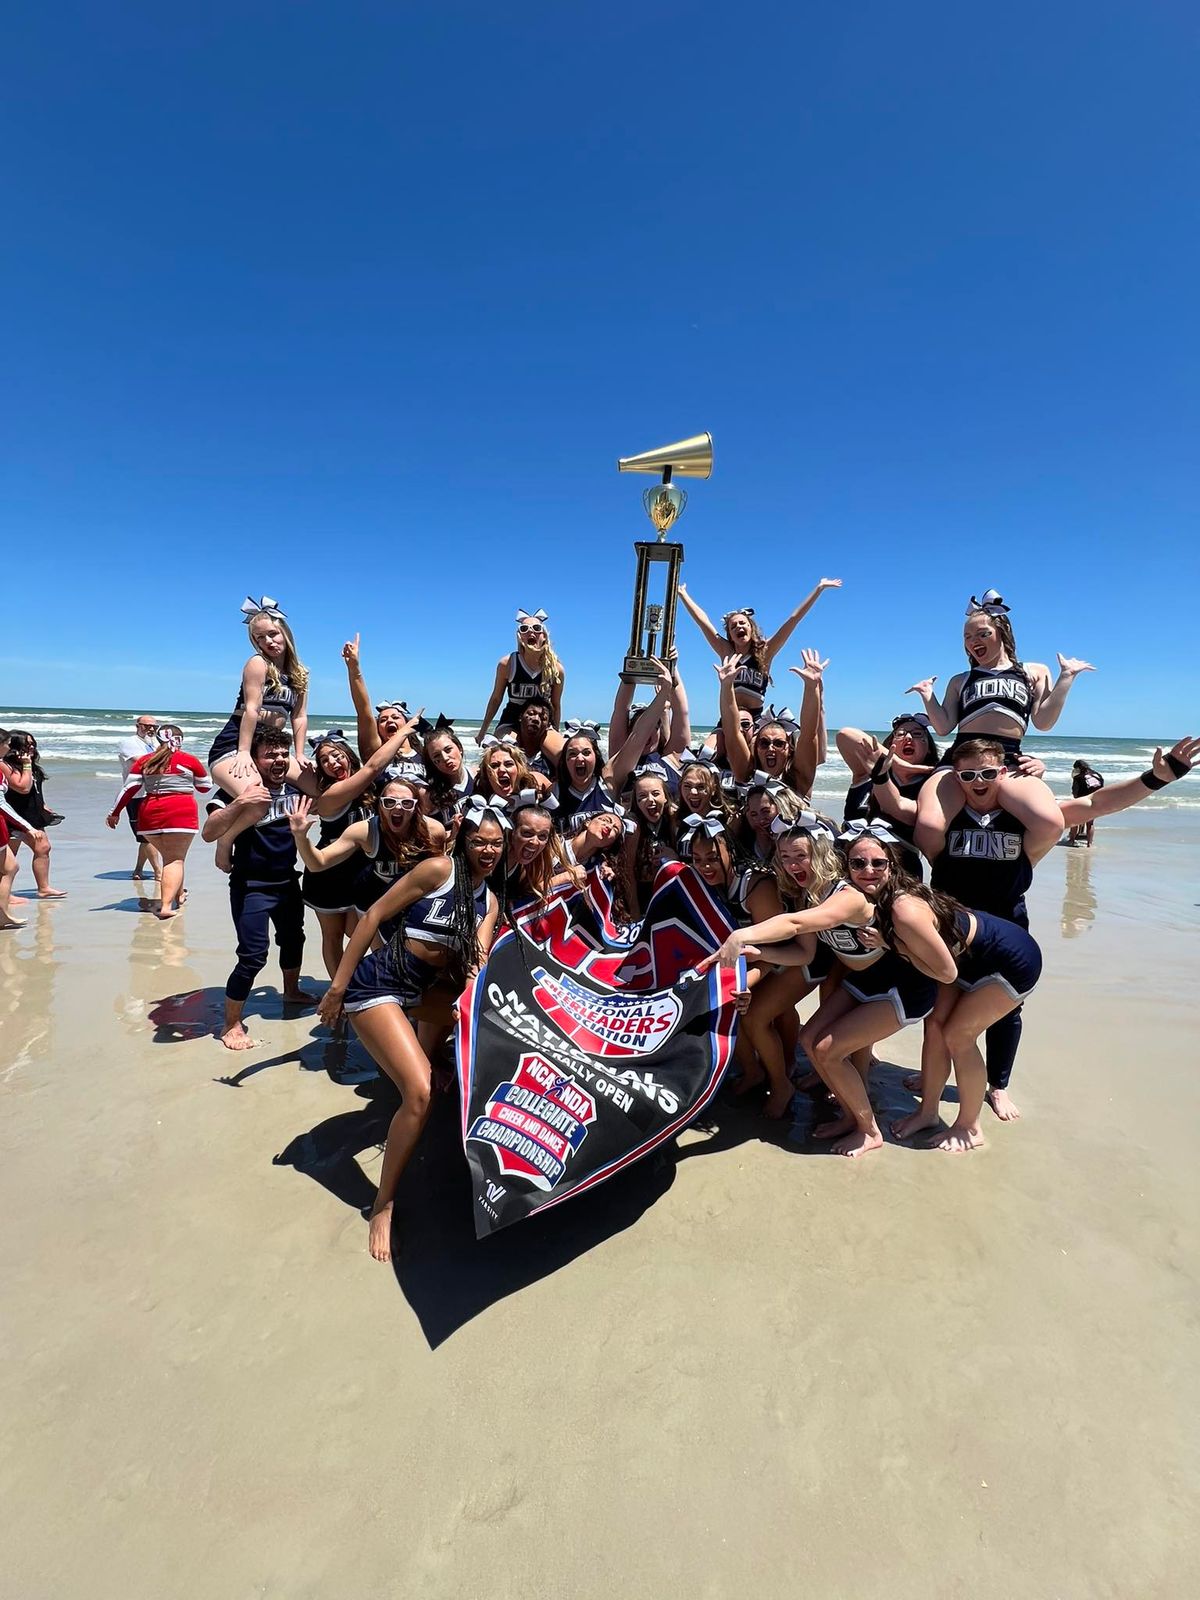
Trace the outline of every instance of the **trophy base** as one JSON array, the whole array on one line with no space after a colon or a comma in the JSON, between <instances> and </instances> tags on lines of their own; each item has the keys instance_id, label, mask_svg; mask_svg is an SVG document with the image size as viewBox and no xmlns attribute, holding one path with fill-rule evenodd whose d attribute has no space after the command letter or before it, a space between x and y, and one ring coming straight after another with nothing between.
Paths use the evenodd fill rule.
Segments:
<instances>
[{"instance_id":1,"label":"trophy base","mask_svg":"<svg viewBox=\"0 0 1200 1600\"><path fill-rule=\"evenodd\" d=\"M628 684L655 684L658 680L660 668L652 658L633 655L627 655L624 660L624 666L620 673L621 682Z\"/></svg>"}]
</instances>

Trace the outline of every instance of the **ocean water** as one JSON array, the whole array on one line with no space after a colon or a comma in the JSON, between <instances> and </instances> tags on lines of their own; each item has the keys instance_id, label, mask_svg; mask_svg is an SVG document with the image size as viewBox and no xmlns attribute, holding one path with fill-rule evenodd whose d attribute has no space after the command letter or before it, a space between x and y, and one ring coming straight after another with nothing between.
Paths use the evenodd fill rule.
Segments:
<instances>
[{"instance_id":1,"label":"ocean water","mask_svg":"<svg viewBox=\"0 0 1200 1600\"><path fill-rule=\"evenodd\" d=\"M126 710L2 706L0 710L0 727L24 729L34 734L48 775L59 769L78 777L91 775L108 786L116 783L120 770L116 752L120 740L131 733L136 711ZM1058 794L1069 795L1072 762L1084 758L1111 782L1136 775L1146 769L1158 743L1168 747L1176 736L1163 738L1087 738L1052 734L1027 736L1023 746L1046 763L1046 778ZM204 761L216 733L226 720L228 712L157 711L162 720L177 723L185 733L185 747ZM848 782L848 772L831 743L830 758L819 773L814 797L827 810L839 806ZM1176 784L1141 804L1145 809L1200 811L1200 781ZM353 745L354 713L344 710L310 714L309 727L314 732L334 727L345 728ZM465 719L459 731L470 765L476 762L480 753L471 736L474 723ZM708 731L696 724L697 738Z\"/></svg>"}]
</instances>

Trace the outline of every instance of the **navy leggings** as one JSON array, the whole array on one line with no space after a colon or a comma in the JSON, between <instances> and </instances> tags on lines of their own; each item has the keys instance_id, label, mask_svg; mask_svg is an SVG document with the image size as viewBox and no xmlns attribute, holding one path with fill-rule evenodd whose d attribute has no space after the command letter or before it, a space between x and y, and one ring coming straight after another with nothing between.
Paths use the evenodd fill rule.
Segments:
<instances>
[{"instance_id":1,"label":"navy leggings","mask_svg":"<svg viewBox=\"0 0 1200 1600\"><path fill-rule=\"evenodd\" d=\"M987 1078L989 1088L1007 1090L1022 1034L1022 1004L1017 1007L988 1028L985 1033ZM1007 919L1028 931L1029 924L1026 906L1023 895L1007 915Z\"/></svg>"},{"instance_id":2,"label":"navy leggings","mask_svg":"<svg viewBox=\"0 0 1200 1600\"><path fill-rule=\"evenodd\" d=\"M230 881L230 904L238 937L237 962L227 981L225 992L229 1000L242 1003L248 998L258 974L268 961L270 926L274 926L281 970L286 972L300 968L304 943L304 905L298 878L293 877L280 884L250 885Z\"/></svg>"}]
</instances>

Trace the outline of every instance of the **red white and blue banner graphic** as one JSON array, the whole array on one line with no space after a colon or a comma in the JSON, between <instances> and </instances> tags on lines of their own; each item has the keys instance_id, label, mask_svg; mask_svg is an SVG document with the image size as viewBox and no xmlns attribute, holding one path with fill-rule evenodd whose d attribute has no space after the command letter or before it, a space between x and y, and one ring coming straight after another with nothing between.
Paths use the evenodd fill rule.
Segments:
<instances>
[{"instance_id":1,"label":"red white and blue banner graphic","mask_svg":"<svg viewBox=\"0 0 1200 1600\"><path fill-rule=\"evenodd\" d=\"M464 1148L472 1175L476 1233L479 1238L596 1185L671 1138L693 1119L714 1095L731 1060L737 1030L733 993L745 983L744 969L715 968L701 978L694 969L733 929L728 911L689 867L672 862L660 869L644 919L631 928L615 925L608 890L599 876L518 917L515 927L503 933L461 1000L457 1039Z\"/></svg>"}]
</instances>

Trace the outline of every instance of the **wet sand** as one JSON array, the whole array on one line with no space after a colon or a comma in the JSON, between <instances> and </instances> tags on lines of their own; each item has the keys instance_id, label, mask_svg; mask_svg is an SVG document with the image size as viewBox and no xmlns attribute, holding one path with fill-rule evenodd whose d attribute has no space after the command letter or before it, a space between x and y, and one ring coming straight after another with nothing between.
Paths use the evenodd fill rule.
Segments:
<instances>
[{"instance_id":1,"label":"wet sand","mask_svg":"<svg viewBox=\"0 0 1200 1600\"><path fill-rule=\"evenodd\" d=\"M56 878L71 899L27 908L28 929L2 936L4 1388L5 1592L31 1600L351 1595L733 1597L1150 1597L1192 1594L1197 1553L1196 1204L1196 853L1173 845L1181 820L1122 818L1098 829L1096 852L1059 850L1040 870L1031 910L1048 974L1030 1006L1013 1091L1026 1117L1008 1127L986 1114L987 1149L960 1159L893 1146L854 1164L816 1152L799 1127L768 1134L750 1115L720 1111L715 1137L686 1136L678 1153L482 1245L473 1241L446 1107L401 1194L403 1241L396 1271L371 1262L358 1206L369 1200L390 1103L376 1085L338 1082L357 1059L302 1017L281 1019L275 973L249 1007L258 1049L234 1058L212 1038L233 943L223 886L197 843L186 913L166 927L146 913L127 877L132 841L99 826L108 787L57 782ZM898 1084L920 1044L915 1029L886 1044L877 1097L897 1113L912 1104ZM313 927L304 973L322 976Z\"/></svg>"}]
</instances>

